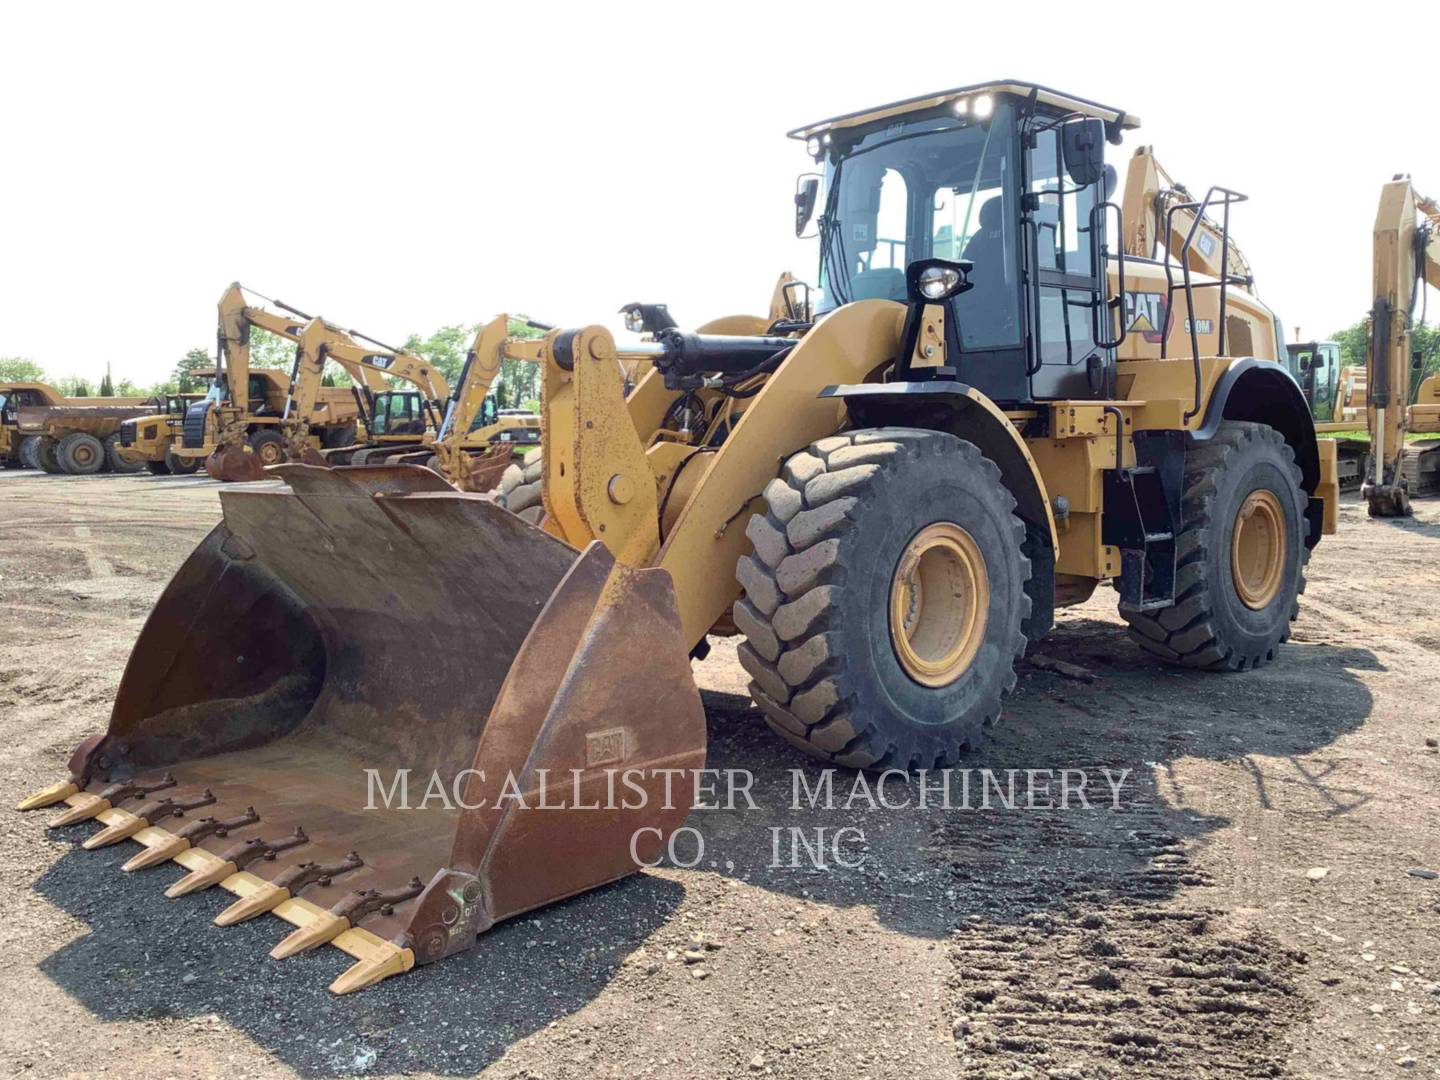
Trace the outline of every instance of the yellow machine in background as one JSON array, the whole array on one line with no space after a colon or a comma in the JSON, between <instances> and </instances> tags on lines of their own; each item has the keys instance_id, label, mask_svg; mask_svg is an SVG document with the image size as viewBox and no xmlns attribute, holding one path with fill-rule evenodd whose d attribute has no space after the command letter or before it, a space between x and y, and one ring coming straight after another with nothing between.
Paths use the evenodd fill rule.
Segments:
<instances>
[{"instance_id":1,"label":"yellow machine in background","mask_svg":"<svg viewBox=\"0 0 1440 1080\"><path fill-rule=\"evenodd\" d=\"M220 298L216 374L208 395L187 409L180 444L174 450L175 458L203 460L209 476L228 481L260 479L264 467L284 460L284 438L280 427L292 380L285 373L250 367L250 333L256 327L297 343L310 316L278 301L270 301L286 313L282 314L248 302L242 285L233 282ZM325 387L319 390L308 423L317 446L331 448L353 445L360 408L351 390Z\"/></svg>"},{"instance_id":2,"label":"yellow machine in background","mask_svg":"<svg viewBox=\"0 0 1440 1080\"><path fill-rule=\"evenodd\" d=\"M121 424L118 436L119 457L136 466L142 466L155 475L186 475L197 472L201 458L178 458L173 450L181 441L184 418L190 406L205 397L201 393L167 395L157 406L155 415L124 420Z\"/></svg>"},{"instance_id":3,"label":"yellow machine in background","mask_svg":"<svg viewBox=\"0 0 1440 1080\"><path fill-rule=\"evenodd\" d=\"M1334 445L1315 438L1309 407L1286 369L1277 321L1229 272L1203 277L1191 263L1199 232L1188 229L1155 263L1124 258L1104 238L1125 233L1103 147L1139 124L1131 113L1028 83L991 83L928 95L811 124L792 132L825 174L797 194L797 233L820 211L820 286L802 321L705 332L669 327L622 349L603 326L551 330L540 342L481 341L478 355L532 355L543 377L539 527L420 468L279 466L270 473L288 483L223 491L224 520L181 568L145 624L106 729L76 749L67 779L21 805L66 804L65 822L97 817L105 828L86 844L137 841L133 870L174 859L188 871L170 895L218 885L236 897L220 924L272 913L294 928L273 957L332 944L357 961L331 988L345 993L467 948L493 923L634 872L654 860L687 812L706 753L704 709L689 666L713 634L738 633L752 697L777 735L821 761L860 768L932 768L956 763L998 718L1026 645L1049 632L1055 611L1110 581L1137 643L1168 662L1205 670L1244 671L1275 660L1296 614L1307 554L1336 521ZM389 783L401 767L455 792L453 802L406 809L373 801L367 769ZM1187 212L1224 225L1238 194L1214 187ZM179 806L206 808L185 826L167 816ZM627 396L626 364L643 373Z\"/></svg>"},{"instance_id":4,"label":"yellow machine in background","mask_svg":"<svg viewBox=\"0 0 1440 1080\"><path fill-rule=\"evenodd\" d=\"M1374 229L1373 296L1368 339L1368 398L1373 470L1362 488L1372 516L1402 516L1410 514L1410 498L1440 491L1440 440L1406 441L1406 434L1440 432L1440 376L1430 376L1421 383L1412 406L1409 395L1413 377L1412 334L1415 312L1423 298L1426 284L1440 289L1440 206L1415 192L1408 176L1398 176L1383 187Z\"/></svg>"},{"instance_id":5,"label":"yellow machine in background","mask_svg":"<svg viewBox=\"0 0 1440 1080\"><path fill-rule=\"evenodd\" d=\"M449 399L449 386L442 373L420 355L383 345L354 331L343 331L319 318L310 319L300 333L290 392L283 410L283 427L289 460L321 464L365 464L372 457L418 449L430 442ZM337 363L359 387L357 400L363 400L364 442L317 452L309 444L312 416L325 413L322 406L324 366L328 360ZM400 379L416 388L412 391L393 389L387 380Z\"/></svg>"}]
</instances>

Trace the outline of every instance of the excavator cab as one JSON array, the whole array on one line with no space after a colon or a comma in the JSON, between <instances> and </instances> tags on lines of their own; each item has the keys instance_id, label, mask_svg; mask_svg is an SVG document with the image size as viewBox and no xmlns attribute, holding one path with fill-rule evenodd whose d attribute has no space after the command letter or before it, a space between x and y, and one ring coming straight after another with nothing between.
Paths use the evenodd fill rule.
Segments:
<instances>
[{"instance_id":1,"label":"excavator cab","mask_svg":"<svg viewBox=\"0 0 1440 1080\"><path fill-rule=\"evenodd\" d=\"M426 424L424 404L418 391L386 391L373 395L370 428L371 438L392 435L420 436L424 434Z\"/></svg>"}]
</instances>

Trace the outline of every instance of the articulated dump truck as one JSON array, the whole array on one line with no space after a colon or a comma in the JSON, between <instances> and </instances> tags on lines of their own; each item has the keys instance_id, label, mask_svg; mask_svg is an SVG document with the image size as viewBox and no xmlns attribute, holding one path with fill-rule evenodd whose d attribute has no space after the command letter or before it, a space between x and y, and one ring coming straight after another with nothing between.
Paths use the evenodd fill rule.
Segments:
<instances>
[{"instance_id":1,"label":"articulated dump truck","mask_svg":"<svg viewBox=\"0 0 1440 1080\"><path fill-rule=\"evenodd\" d=\"M1151 257L1109 251L1106 233L1125 233L1103 149L1139 122L1127 112L1029 84L992 82L836 118L793 131L824 173L796 194L797 233L820 211L820 300L796 285L786 319L735 317L620 348L603 326L549 331L538 343L509 341L501 315L476 340L480 356L532 358L542 370L541 506L537 525L418 466L275 466L268 481L223 491L224 519L175 575L136 641L106 728L77 747L67 776L20 807L60 806L57 827L91 821L83 846L130 845L126 871L154 873L173 898L217 886L230 896L217 924L271 915L289 925L271 956L336 946L356 961L331 987L346 992L470 948L493 923L632 873L655 858L686 815L706 753L704 715L690 665L712 634L737 634L752 696L775 733L822 762L861 769L932 769L958 762L997 718L1027 644L1049 631L1055 606L1081 602L1108 582L1138 644L1169 663L1215 671L1242 671L1274 661L1296 613L1307 555L1336 517L1334 445L1316 439L1305 399L1284 366L1283 333L1226 255L1230 191L1168 201ZM393 797L399 770L409 770L410 807ZM1192 266L1195 245L1220 268L1213 278ZM416 801L435 782L454 797Z\"/></svg>"}]
</instances>

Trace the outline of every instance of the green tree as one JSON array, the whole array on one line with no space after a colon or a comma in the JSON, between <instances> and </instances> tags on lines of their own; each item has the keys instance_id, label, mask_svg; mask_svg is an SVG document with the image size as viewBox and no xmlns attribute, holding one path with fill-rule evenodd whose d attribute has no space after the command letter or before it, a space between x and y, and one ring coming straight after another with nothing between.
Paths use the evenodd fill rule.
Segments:
<instances>
[{"instance_id":1,"label":"green tree","mask_svg":"<svg viewBox=\"0 0 1440 1080\"><path fill-rule=\"evenodd\" d=\"M174 387L173 391L168 389L164 392L188 393L195 391L199 385L194 372L203 369L213 369L215 362L204 348L192 348L185 353L184 357L178 362L170 381Z\"/></svg>"},{"instance_id":2,"label":"green tree","mask_svg":"<svg viewBox=\"0 0 1440 1080\"><path fill-rule=\"evenodd\" d=\"M1343 367L1365 366L1367 345L1368 317L1348 327L1334 332L1330 337L1341 346L1341 362Z\"/></svg>"},{"instance_id":3,"label":"green tree","mask_svg":"<svg viewBox=\"0 0 1440 1080\"><path fill-rule=\"evenodd\" d=\"M59 386L60 391L65 397L81 398L91 396L91 386L83 377L71 376L60 381Z\"/></svg>"},{"instance_id":4,"label":"green tree","mask_svg":"<svg viewBox=\"0 0 1440 1080\"><path fill-rule=\"evenodd\" d=\"M113 382L107 365L107 370L101 381L98 393L100 397L111 397L115 396Z\"/></svg>"},{"instance_id":5,"label":"green tree","mask_svg":"<svg viewBox=\"0 0 1440 1080\"><path fill-rule=\"evenodd\" d=\"M11 382L45 382L47 377L39 364L29 358L14 356L0 358L0 381Z\"/></svg>"},{"instance_id":6,"label":"green tree","mask_svg":"<svg viewBox=\"0 0 1440 1080\"><path fill-rule=\"evenodd\" d=\"M257 327L252 327L250 333L250 365L255 368L280 369L288 369L293 366L297 347L296 343L278 335Z\"/></svg>"},{"instance_id":7,"label":"green tree","mask_svg":"<svg viewBox=\"0 0 1440 1080\"><path fill-rule=\"evenodd\" d=\"M1440 374L1440 328L1420 323L1413 328L1411 337L1412 355L1419 355L1419 370L1412 376L1411 389L1412 404L1421 381L1431 375ZM1367 360L1369 320L1367 316L1350 326L1335 332L1330 337L1341 346L1342 367L1365 366Z\"/></svg>"},{"instance_id":8,"label":"green tree","mask_svg":"<svg viewBox=\"0 0 1440 1080\"><path fill-rule=\"evenodd\" d=\"M452 324L440 328L424 339L412 332L401 347L424 356L443 375L453 388L458 384L460 374L475 328L461 324Z\"/></svg>"}]
</instances>

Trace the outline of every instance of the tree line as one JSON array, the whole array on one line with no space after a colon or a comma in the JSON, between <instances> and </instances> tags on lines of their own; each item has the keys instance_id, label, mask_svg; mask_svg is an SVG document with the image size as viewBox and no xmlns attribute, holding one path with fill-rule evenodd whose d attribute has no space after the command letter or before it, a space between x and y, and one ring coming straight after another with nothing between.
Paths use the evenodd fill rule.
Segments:
<instances>
[{"instance_id":1,"label":"tree line","mask_svg":"<svg viewBox=\"0 0 1440 1080\"><path fill-rule=\"evenodd\" d=\"M146 385L124 377L114 381L108 371L98 384L79 376L52 376L38 362L26 357L0 357L0 382L41 382L53 386L66 397L142 397L202 391L209 382L204 373L215 369L215 360L212 352L200 347L190 349L178 361L166 380ZM427 336L411 333L402 347L423 356L443 374L453 390L457 390L467 351L479 324L454 324L441 327ZM492 390L499 408L526 408L538 412L540 388L538 365L506 360ZM294 365L295 343L257 327L250 331L250 366L288 370ZM344 371L332 363L323 378L326 386L352 386L352 381ZM541 334L521 321L511 320L509 330L514 337L535 338ZM392 377L391 384L401 389L409 384Z\"/></svg>"}]
</instances>

